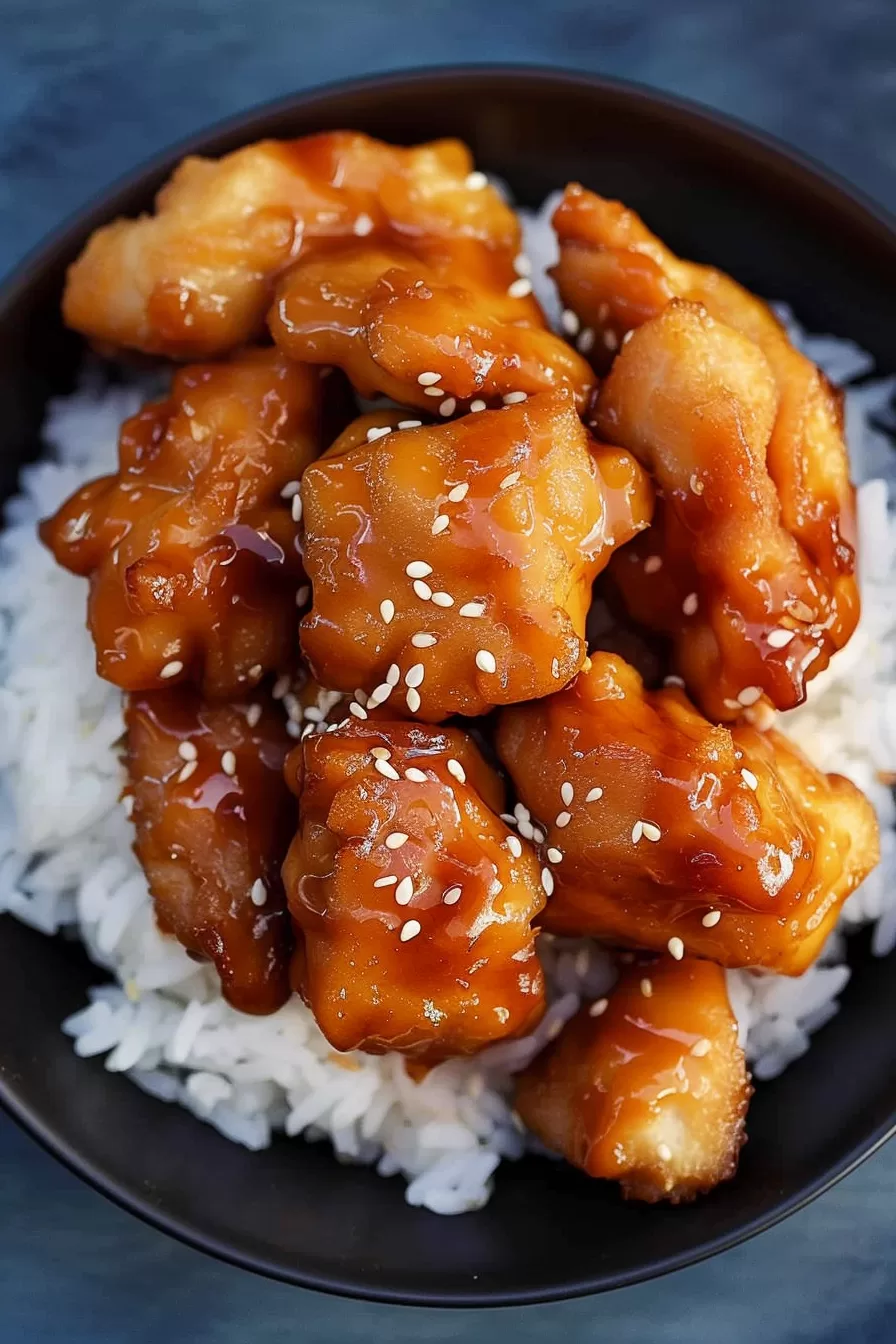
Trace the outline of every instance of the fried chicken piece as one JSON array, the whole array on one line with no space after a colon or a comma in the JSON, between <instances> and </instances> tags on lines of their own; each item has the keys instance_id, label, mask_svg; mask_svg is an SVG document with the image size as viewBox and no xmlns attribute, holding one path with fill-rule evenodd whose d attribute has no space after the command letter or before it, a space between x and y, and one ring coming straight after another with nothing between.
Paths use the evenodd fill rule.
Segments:
<instances>
[{"instance_id":1,"label":"fried chicken piece","mask_svg":"<svg viewBox=\"0 0 896 1344\"><path fill-rule=\"evenodd\" d=\"M590 366L564 341L546 329L540 309L530 294L514 296L514 285L519 284L510 256L498 257L482 244L467 241L458 246L425 249L428 260L419 260L407 247L360 246L298 264L284 277L268 321L275 340L289 357L312 364L335 365L345 370L357 390L366 398L379 394L432 413L454 414L458 402L481 400L499 405L504 396L532 394L560 387L571 388L582 411L594 381Z\"/></svg>"},{"instance_id":2,"label":"fried chicken piece","mask_svg":"<svg viewBox=\"0 0 896 1344\"><path fill-rule=\"evenodd\" d=\"M646 693L639 675L614 654L593 654L590 667L562 692L538 703L503 711L495 742L522 800L545 833L555 886L542 923L556 933L591 936L636 947L692 953L731 967L755 966L798 975L817 957L844 901L879 860L878 826L872 806L846 778L820 773L781 733L761 733L746 723L730 729L708 723L677 687Z\"/></svg>"},{"instance_id":3,"label":"fried chicken piece","mask_svg":"<svg viewBox=\"0 0 896 1344\"><path fill-rule=\"evenodd\" d=\"M305 473L302 484L305 523L304 560L313 584L313 607L301 624L302 648L319 682L344 691L363 688L394 717L408 713L436 722L454 713L478 716L492 707L550 694L576 673L585 656L584 629L593 578L615 549L649 522L653 494L646 476L627 453L591 444L568 396L555 392L497 411L470 415L450 424L401 430L397 412L366 417Z\"/></svg>"},{"instance_id":4,"label":"fried chicken piece","mask_svg":"<svg viewBox=\"0 0 896 1344\"><path fill-rule=\"evenodd\" d=\"M157 197L155 214L117 220L95 232L68 274L62 310L67 324L93 340L177 359L199 359L220 355L260 335L276 277L289 264L351 238L470 238L512 257L519 248L519 226L512 211L492 188L469 176L472 163L468 149L457 140L444 140L407 149L392 146L357 133L342 131L287 141L266 141L242 148L215 161L196 157L183 159Z\"/></svg>"},{"instance_id":5,"label":"fried chicken piece","mask_svg":"<svg viewBox=\"0 0 896 1344\"><path fill-rule=\"evenodd\" d=\"M282 775L289 744L284 716L262 695L243 705L209 706L189 686L128 696L126 712L128 791L133 799L132 818L136 828L135 851L146 873L160 929L175 936L193 956L214 962L225 998L239 1011L256 1014L274 1013L289 997L289 960L292 941L280 870L290 839L294 805Z\"/></svg>"},{"instance_id":6,"label":"fried chicken piece","mask_svg":"<svg viewBox=\"0 0 896 1344\"><path fill-rule=\"evenodd\" d=\"M581 1010L554 1041L518 1076L516 1092L517 1112L538 1138L593 1177L620 1181L624 1197L649 1202L667 1200L674 1204L692 1199L734 1176L745 1135L744 1122L752 1090L727 993L724 971L711 963L690 958L678 963L666 958L652 965L628 967L608 999Z\"/></svg>"},{"instance_id":7,"label":"fried chicken piece","mask_svg":"<svg viewBox=\"0 0 896 1344\"><path fill-rule=\"evenodd\" d=\"M293 962L293 983L309 1005L326 1037L337 1050L397 1051L426 1064L478 1051L492 1042L528 1033L544 1011L544 985L530 924L545 903L539 864L531 848L520 844L497 815L503 806L503 785L465 733L394 722L348 725L304 741L289 757L285 776L299 799L299 827L283 869L291 914L302 937Z\"/></svg>"},{"instance_id":8,"label":"fried chicken piece","mask_svg":"<svg viewBox=\"0 0 896 1344\"><path fill-rule=\"evenodd\" d=\"M189 680L200 687L206 700L228 700L249 690L268 671L292 671L297 660L296 597L305 582L292 507L303 470L318 451L319 377L316 371L294 365L274 350L248 350L226 363L186 367L176 375L169 398L149 405L125 422L120 435L118 474L97 479L76 492L41 528L41 537L64 567L91 580L87 620L95 641L99 674L123 689L137 692Z\"/></svg>"},{"instance_id":9,"label":"fried chicken piece","mask_svg":"<svg viewBox=\"0 0 896 1344\"><path fill-rule=\"evenodd\" d=\"M618 356L600 392L595 419L599 434L631 451L653 474L663 502L655 528L634 557L625 557L613 571L633 618L672 637L675 665L704 711L715 720L732 719L765 694L777 709L792 708L805 698L806 684L849 639L859 615L858 589L851 572L821 569L785 525L779 495L768 468L767 451L776 420L779 397L772 367L757 345L693 303L673 299L659 315L635 331Z\"/></svg>"},{"instance_id":10,"label":"fried chicken piece","mask_svg":"<svg viewBox=\"0 0 896 1344\"><path fill-rule=\"evenodd\" d=\"M793 346L780 322L768 306L720 270L679 259L645 226L636 213L572 184L552 219L560 241L560 262L554 273L563 299L596 332L594 350L608 352L604 367L629 332L658 314L674 296L702 304L710 315L756 344L769 362L777 392L776 416L767 447L767 467L779 497L783 524L819 569L847 612L854 601L855 502L843 432L842 397L819 369Z\"/></svg>"}]
</instances>

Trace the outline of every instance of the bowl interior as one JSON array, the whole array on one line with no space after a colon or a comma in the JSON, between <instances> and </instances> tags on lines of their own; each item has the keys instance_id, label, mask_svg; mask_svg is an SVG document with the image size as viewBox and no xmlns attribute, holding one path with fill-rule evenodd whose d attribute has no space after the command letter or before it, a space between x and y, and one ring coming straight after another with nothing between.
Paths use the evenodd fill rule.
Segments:
<instances>
[{"instance_id":1,"label":"bowl interior","mask_svg":"<svg viewBox=\"0 0 896 1344\"><path fill-rule=\"evenodd\" d=\"M11 1110L53 1151L112 1197L165 1229L241 1265L312 1287L396 1301L480 1305L544 1300L623 1285L687 1263L757 1231L824 1188L886 1137L896 1113L896 980L859 937L853 948L854 975L838 1017L819 1033L809 1054L773 1083L759 1086L749 1117L750 1138L736 1180L695 1205L674 1209L625 1204L612 1187L589 1182L562 1164L534 1158L500 1168L493 1200L483 1211L448 1220L405 1205L402 1182L338 1164L326 1146L284 1140L257 1154L233 1145L183 1111L150 1098L96 1061L77 1060L58 1025L100 977L75 944L44 938L6 917L0 926L0 1017L7 1023L0 1064L0 1093ZM473 69L387 77L290 100L232 122L192 141L187 149L215 154L255 139L349 126L404 143L455 134L471 143L479 165L506 178L519 202L532 205L570 179L630 202L680 253L720 265L763 295L790 302L809 329L850 336L875 356L880 371L896 371L896 235L889 224L837 185L768 143L682 104L593 79L528 71ZM184 150L183 146L144 169L64 229L27 262L0 299L0 380L6 448L0 462L0 488L8 495L21 464L35 455L46 396L72 387L83 350L62 328L57 310L64 270L92 228L115 214L139 212Z\"/></svg>"}]
</instances>

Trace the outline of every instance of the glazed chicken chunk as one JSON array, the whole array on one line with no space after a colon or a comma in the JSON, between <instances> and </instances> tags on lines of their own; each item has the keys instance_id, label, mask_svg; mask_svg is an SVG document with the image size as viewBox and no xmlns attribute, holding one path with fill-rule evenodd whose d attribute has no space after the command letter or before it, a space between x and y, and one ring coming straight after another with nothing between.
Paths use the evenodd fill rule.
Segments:
<instances>
[{"instance_id":1,"label":"glazed chicken chunk","mask_svg":"<svg viewBox=\"0 0 896 1344\"><path fill-rule=\"evenodd\" d=\"M660 314L636 330L620 352L600 392L594 419L599 435L630 450L654 476L661 499L656 525L632 555L621 558L613 573L633 618L671 637L675 668L707 715L720 720L735 718L765 695L779 710L792 707L804 700L806 684L850 638L858 619L859 604L850 544L843 568L820 567L787 526L769 455L780 399L772 367L759 346L694 303L674 299Z\"/></svg>"},{"instance_id":2,"label":"glazed chicken chunk","mask_svg":"<svg viewBox=\"0 0 896 1344\"><path fill-rule=\"evenodd\" d=\"M293 267L283 279L269 321L274 339L287 355L303 362L343 368L362 396L381 395L431 413L453 414L461 402L464 408L501 405L502 400L563 387L571 388L582 411L594 382L590 366L566 342L548 330L528 281L517 276L510 257L500 258L482 244L465 240L460 246L421 249L426 259L417 258L407 247L355 246L335 255L314 257Z\"/></svg>"},{"instance_id":3,"label":"glazed chicken chunk","mask_svg":"<svg viewBox=\"0 0 896 1344\"><path fill-rule=\"evenodd\" d=\"M555 392L497 411L473 414L446 425L402 429L398 412L368 417L346 434L303 478L305 564L313 586L313 607L302 623L301 644L318 682L339 690L366 689L370 708L388 702L389 713L439 721L454 713L478 716L492 707L551 694L574 675L585 657L584 629L593 579L614 550L650 521L653 493L645 474L627 453L591 444L568 395Z\"/></svg>"},{"instance_id":4,"label":"glazed chicken chunk","mask_svg":"<svg viewBox=\"0 0 896 1344\"><path fill-rule=\"evenodd\" d=\"M118 473L83 486L40 530L59 563L90 580L88 623L95 641L98 673L126 691L151 690L182 681L194 682L207 700L227 700L248 691L267 671L291 671L297 659L296 602L305 581L298 544L299 479L318 449L319 378L317 372L291 364L273 350L250 350L225 363L186 367L176 375L169 398L150 404L125 422L120 435Z\"/></svg>"},{"instance_id":5,"label":"glazed chicken chunk","mask_svg":"<svg viewBox=\"0 0 896 1344\"><path fill-rule=\"evenodd\" d=\"M402 723L352 724L304 740L287 760L287 780L299 799L299 827L283 869L291 914L300 938L293 966L294 985L311 1007L324 1034L337 1050L397 1051L426 1064L478 1051L491 1042L528 1033L544 1011L544 985L530 924L545 903L540 866L531 847L522 844L497 815L503 806L503 786L465 733Z\"/></svg>"},{"instance_id":6,"label":"glazed chicken chunk","mask_svg":"<svg viewBox=\"0 0 896 1344\"><path fill-rule=\"evenodd\" d=\"M649 1202L690 1200L734 1175L745 1136L744 1120L752 1091L721 967L691 958L678 963L666 958L652 965L628 967L609 997L584 1008L518 1078L515 1105L524 1122L542 1141L591 1176L620 1182L625 1197Z\"/></svg>"},{"instance_id":7,"label":"glazed chicken chunk","mask_svg":"<svg viewBox=\"0 0 896 1344\"><path fill-rule=\"evenodd\" d=\"M819 772L779 733L764 734L745 723L730 729L709 723L677 687L646 693L639 675L614 654L594 654L590 666L565 690L547 700L502 712L496 743L525 807L545 833L554 890L542 923L549 930L682 955L684 950L731 967L755 966L793 975L800 974L819 953L846 897L879 861L878 825L871 805L847 779Z\"/></svg>"},{"instance_id":8,"label":"glazed chicken chunk","mask_svg":"<svg viewBox=\"0 0 896 1344\"><path fill-rule=\"evenodd\" d=\"M290 839L294 805L282 775L289 742L282 713L260 696L240 705L210 707L188 686L130 696L126 708L128 792L133 800L132 817L136 830L135 850L148 878L159 928L175 936L193 956L214 962L225 998L239 1011L256 1014L271 1013L282 1005L289 995L289 956L292 942L280 870Z\"/></svg>"},{"instance_id":9,"label":"glazed chicken chunk","mask_svg":"<svg viewBox=\"0 0 896 1344\"><path fill-rule=\"evenodd\" d=\"M187 157L158 195L154 214L118 220L95 232L68 274L62 312L68 325L95 341L178 359L200 359L222 354L260 335L276 277L287 265L353 238L455 238L482 241L499 256L513 257L518 249L520 229L513 213L480 174L471 174L472 162L466 146L452 139L404 150L354 132L335 132L284 142L262 141L215 160Z\"/></svg>"}]
</instances>

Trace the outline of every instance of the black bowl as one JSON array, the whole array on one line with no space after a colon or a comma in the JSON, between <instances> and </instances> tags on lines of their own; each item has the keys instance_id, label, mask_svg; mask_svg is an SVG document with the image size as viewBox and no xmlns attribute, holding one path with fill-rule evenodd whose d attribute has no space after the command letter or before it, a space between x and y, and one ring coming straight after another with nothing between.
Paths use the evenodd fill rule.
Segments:
<instances>
[{"instance_id":1,"label":"black bowl","mask_svg":"<svg viewBox=\"0 0 896 1344\"><path fill-rule=\"evenodd\" d=\"M621 1286L688 1264L757 1233L807 1202L851 1169L890 1136L896 1114L896 980L889 965L870 958L864 938L853 943L854 974L839 1015L817 1035L812 1050L774 1083L759 1086L749 1117L750 1138L737 1179L689 1208L625 1205L612 1186L590 1182L562 1164L535 1158L501 1168L493 1201L481 1212L446 1220L404 1204L402 1182L338 1164L326 1147L281 1140L260 1154L235 1146L185 1112L152 1099L95 1060L77 1060L58 1026L99 976L76 945L43 937L5 917L0 940L0 1096L11 1113L48 1148L101 1191L158 1227L237 1265L308 1287L402 1303L477 1306L545 1301ZM0 364L5 452L0 465L4 493L11 491L19 465L35 455L46 396L71 388L83 349L61 326L58 308L64 269L93 229L111 217L143 210L174 164L187 151L216 155L258 138L352 126L400 143L456 134L472 144L478 164L505 177L521 203L533 204L572 178L629 201L680 253L717 263L762 294L789 301L810 329L852 337L875 356L881 371L896 371L896 231L893 224L848 188L765 138L677 100L590 77L534 70L472 68L390 76L313 92L240 117L168 151L82 213L28 259L0 297Z\"/></svg>"}]
</instances>

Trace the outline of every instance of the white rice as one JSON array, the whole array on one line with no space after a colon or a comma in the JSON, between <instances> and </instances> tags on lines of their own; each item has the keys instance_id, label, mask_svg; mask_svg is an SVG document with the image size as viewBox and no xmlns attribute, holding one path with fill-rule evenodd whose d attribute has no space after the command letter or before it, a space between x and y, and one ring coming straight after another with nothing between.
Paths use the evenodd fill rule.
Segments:
<instances>
[{"instance_id":1,"label":"white rice","mask_svg":"<svg viewBox=\"0 0 896 1344\"><path fill-rule=\"evenodd\" d=\"M274 1133L329 1139L339 1159L376 1164L382 1175L403 1174L408 1202L445 1214L480 1208L489 1197L492 1174L502 1158L519 1158L528 1142L511 1107L512 1077L580 1006L606 992L615 977L608 955L596 944L543 937L538 941L553 996L548 1013L531 1038L494 1047L472 1060L447 1062L414 1084L398 1056L339 1055L330 1048L307 1009L295 999L270 1018L245 1017L225 1004L212 972L193 963L176 943L157 932L144 876L132 854L130 826L117 800L122 781L114 744L122 732L121 696L95 676L93 650L84 623L85 585L59 568L37 540L34 526L86 479L114 468L118 425L142 399L139 390L91 386L48 407L45 460L22 471L20 494L7 507L7 528L0 538L0 877L0 907L45 933L74 932L113 980L90 991L90 1003L63 1024L80 1056L104 1055L106 1069L124 1072L154 1097L179 1103L232 1139L256 1150L269 1144ZM883 955L896 944L896 821L892 794L876 773L896 769L896 611L890 598L896 584L896 531L881 474L890 472L891 443L871 422L887 417L896 379L863 382L847 389L848 434L859 491L864 617L849 647L815 683L808 705L786 717L786 729L821 766L849 775L873 800L883 827L883 863L846 904L841 928L875 921L874 950ZM836 933L818 964L797 980L751 972L730 973L730 991L756 1077L771 1078L808 1047L809 1035L837 1011L837 997L849 977L843 935ZM868 371L869 361L850 341L803 337L805 349L837 380L848 384ZM556 319L559 305L542 275L554 248L545 211L524 221L536 288Z\"/></svg>"}]
</instances>

